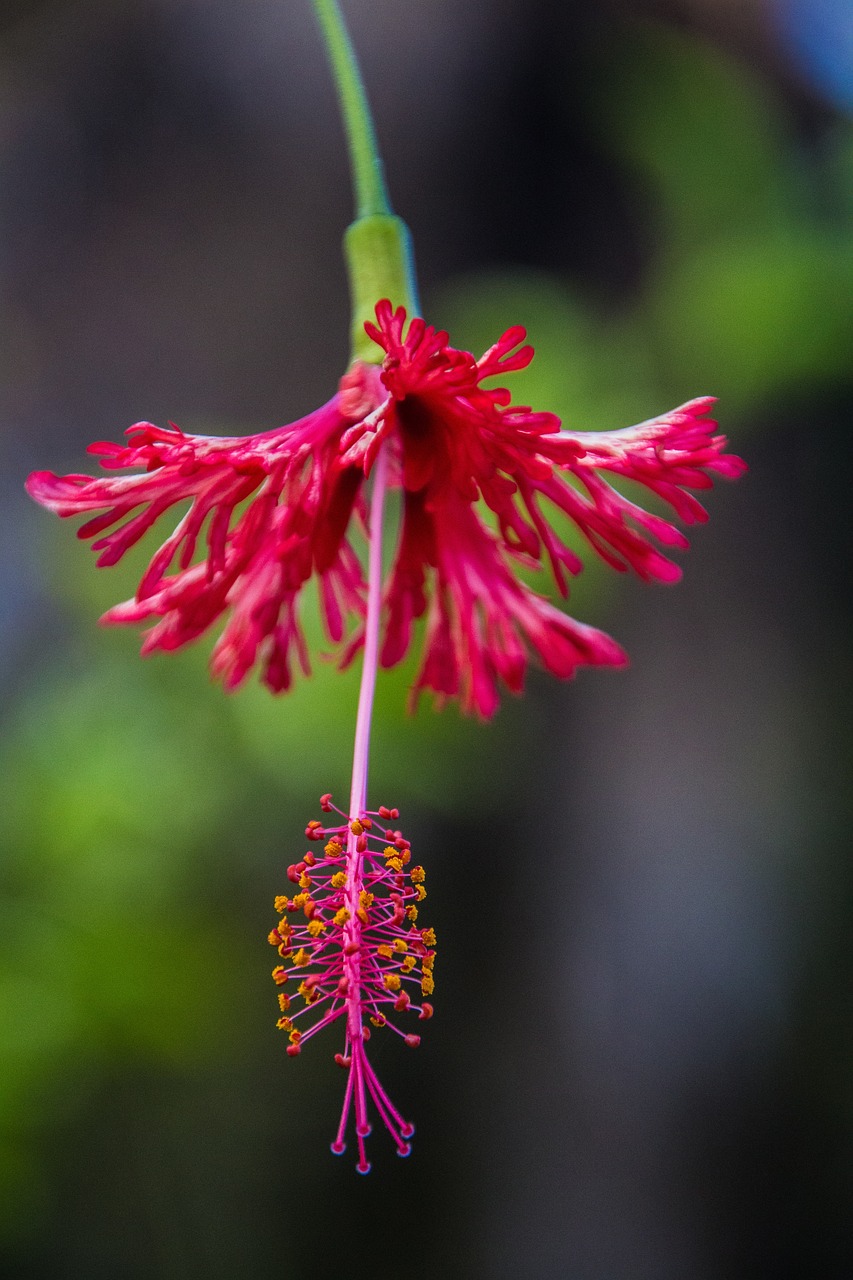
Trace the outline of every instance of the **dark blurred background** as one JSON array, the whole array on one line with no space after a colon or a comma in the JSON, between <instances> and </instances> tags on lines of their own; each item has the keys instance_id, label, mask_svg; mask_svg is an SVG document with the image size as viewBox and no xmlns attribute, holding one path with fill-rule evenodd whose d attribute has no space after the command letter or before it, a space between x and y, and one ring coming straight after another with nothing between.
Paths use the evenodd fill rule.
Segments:
<instances>
[{"instance_id":1,"label":"dark blurred background","mask_svg":"<svg viewBox=\"0 0 853 1280\"><path fill-rule=\"evenodd\" d=\"M414 230L426 316L476 351L511 323L527 324L538 355L515 395L581 429L627 425L698 394L717 393L721 423L752 468L742 483L715 488L677 589L645 588L589 564L571 608L616 635L633 656L627 673L585 673L565 687L536 676L490 727L404 707L412 668L385 677L379 692L373 800L396 805L430 876L430 914L440 938L435 1017L417 1055L375 1038L377 1066L396 1101L419 1123L413 1158L401 1163L377 1129L370 1179L328 1153L342 1094L332 1037L290 1062L279 1035L266 932L320 792L346 794L357 676L328 666L281 701L252 686L227 699L205 674L208 648L140 663L136 634L98 629L98 613L131 593L141 560L99 573L70 530L27 502L21 487L28 469L82 470L88 441L115 438L138 418L223 434L268 429L327 400L347 359L348 316L339 240L351 212L342 135L308 0L5 0L0 18L0 409L3 495L0 989L0 1272L17 1280L291 1277L631 1280L738 1280L853 1276L853 860L850 855L849 496L853 386L853 26L849 0L477 0L345 0L373 100L396 206Z\"/></svg>"}]
</instances>

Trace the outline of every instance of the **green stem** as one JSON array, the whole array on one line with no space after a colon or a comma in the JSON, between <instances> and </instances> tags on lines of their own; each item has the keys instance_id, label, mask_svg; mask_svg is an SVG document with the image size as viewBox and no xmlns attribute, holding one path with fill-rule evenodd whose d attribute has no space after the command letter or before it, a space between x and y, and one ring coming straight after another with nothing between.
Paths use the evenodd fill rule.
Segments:
<instances>
[{"instance_id":1,"label":"green stem","mask_svg":"<svg viewBox=\"0 0 853 1280\"><path fill-rule=\"evenodd\" d=\"M337 0L312 0L325 42L341 106L351 163L357 218L391 213L373 120L352 44Z\"/></svg>"},{"instance_id":2,"label":"green stem","mask_svg":"<svg viewBox=\"0 0 853 1280\"><path fill-rule=\"evenodd\" d=\"M385 353L366 336L364 322L374 320L376 303L386 297L395 306L404 306L410 318L419 312L410 236L405 223L391 212L374 125L358 65L338 0L313 0L338 92L352 171L357 216L346 232L344 243L352 303L351 359L380 364Z\"/></svg>"}]
</instances>

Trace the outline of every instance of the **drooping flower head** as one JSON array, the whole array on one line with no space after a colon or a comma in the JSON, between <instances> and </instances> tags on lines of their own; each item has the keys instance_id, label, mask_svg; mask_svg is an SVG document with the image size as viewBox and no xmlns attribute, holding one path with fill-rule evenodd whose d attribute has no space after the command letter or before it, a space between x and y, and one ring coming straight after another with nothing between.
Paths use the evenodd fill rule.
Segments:
<instances>
[{"instance_id":1,"label":"drooping flower head","mask_svg":"<svg viewBox=\"0 0 853 1280\"><path fill-rule=\"evenodd\" d=\"M195 436L142 423L130 428L126 445L95 443L89 449L115 477L32 473L26 486L33 497L60 516L89 515L77 536L92 540L100 565L113 565L172 507L189 501L189 509L152 557L134 598L107 611L104 623L151 623L142 651L174 650L196 639L223 617L226 623L212 655L212 670L232 689L257 665L272 691L290 688L295 660L306 673L310 668L300 615L304 587L316 578L326 633L347 663L361 645L366 581L352 541L353 526L367 523L363 488L383 444L390 451L390 485L402 494L402 527L384 597L381 661L388 668L403 659L412 643L414 621L426 615L424 647L414 692L427 689L487 718L497 709L499 684L520 692L531 654L555 676L571 677L579 665L622 665L623 650L605 634L566 615L517 577L516 566L548 567L562 596L582 563L549 521L547 504L567 514L597 553L618 570L632 569L644 580L675 581L681 571L660 549L688 545L672 521L647 512L613 487L614 477L639 482L687 525L707 518L693 491L710 488L713 474L733 479L744 470L709 415L713 399L700 398L638 426L604 433L564 432L556 415L512 405L508 390L483 385L527 366L534 355L522 327L511 328L480 358L450 346L448 336L385 300L366 329L380 363L354 362L329 403L296 423L248 437Z\"/></svg>"},{"instance_id":2,"label":"drooping flower head","mask_svg":"<svg viewBox=\"0 0 853 1280\"><path fill-rule=\"evenodd\" d=\"M304 833L310 842L324 841L323 856L307 851L301 861L288 867L288 876L298 891L274 900L281 919L268 936L282 960L271 972L279 991L279 1028L289 1035L288 1055L298 1057L305 1042L330 1024L343 1022L343 1046L334 1059L348 1074L342 1112L332 1151L343 1154L350 1113L354 1111L359 1173L369 1172L364 1140L370 1132L368 1100L372 1102L401 1156L408 1155L414 1127L402 1117L380 1082L368 1058L366 1046L374 1029L387 1029L399 1035L410 1048L418 1047L420 1036L399 1026L403 1019L429 1020L434 1010L426 998L434 991L435 932L418 923L419 905L426 896L424 868L412 863L411 846L399 830L378 825L399 818L398 810L384 807L348 820L327 795L320 799L323 810L337 813L343 822L326 826L312 819Z\"/></svg>"},{"instance_id":3,"label":"drooping flower head","mask_svg":"<svg viewBox=\"0 0 853 1280\"><path fill-rule=\"evenodd\" d=\"M26 487L34 498L61 516L87 515L77 535L92 540L101 565L113 565L166 513L188 506L149 563L133 599L108 610L107 623L149 623L142 652L179 649L224 619L211 667L230 690L256 667L273 692L291 687L294 665L310 671L301 617L304 588L316 580L326 632L345 665L363 648L349 806L346 814L324 796L321 805L343 822L308 823L307 838L325 842L322 858L310 851L287 872L300 892L275 899L281 918L268 937L283 961L272 970L291 1057L322 1028L342 1019L345 1039L336 1059L349 1073L334 1151L342 1152L350 1112L354 1110L359 1170L365 1173L370 1100L403 1156L413 1131L382 1088L365 1052L372 1028L391 1028L413 1047L420 1039L398 1020L431 1017L435 934L417 923L424 876L399 830L377 828L397 810L367 810L369 743L377 666L398 664L412 647L415 621L425 619L423 651L412 694L427 690L485 718L497 709L500 685L519 693L532 657L556 676L571 677L579 665L622 665L626 655L610 637L569 617L520 578L516 569L548 569L563 597L582 564L549 517L551 507L570 519L595 551L618 570L633 569L641 578L673 581L681 572L661 549L687 545L674 523L629 501L616 486L623 479L639 483L686 524L706 519L693 491L709 488L713 474L734 478L743 470L708 414L713 401L701 398L636 427L601 434L564 432L555 415L512 404L508 390L484 385L526 367L534 354L521 327L510 328L481 358L450 346L448 336L419 319L408 230L390 209L369 108L338 0L313 0L338 88L353 172L357 217L344 236L353 307L353 359L333 398L312 415L272 431L240 438L195 436L141 422L128 430L126 443L89 446L110 476L32 474ZM401 497L400 531L389 575L383 578L383 516L389 488ZM358 524L367 538L366 567L352 542Z\"/></svg>"}]
</instances>

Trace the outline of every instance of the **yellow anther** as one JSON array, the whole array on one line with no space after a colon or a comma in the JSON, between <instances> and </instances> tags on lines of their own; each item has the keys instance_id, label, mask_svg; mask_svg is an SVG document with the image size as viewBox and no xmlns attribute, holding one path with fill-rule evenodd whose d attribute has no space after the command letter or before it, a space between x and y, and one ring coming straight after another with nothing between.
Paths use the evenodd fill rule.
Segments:
<instances>
[{"instance_id":1,"label":"yellow anther","mask_svg":"<svg viewBox=\"0 0 853 1280\"><path fill-rule=\"evenodd\" d=\"M380 944L376 950L376 954L390 960L393 954L391 946L387 944Z\"/></svg>"},{"instance_id":2,"label":"yellow anther","mask_svg":"<svg viewBox=\"0 0 853 1280\"><path fill-rule=\"evenodd\" d=\"M303 998L306 1004L311 1004L319 998L319 993L313 985L303 981L299 986L298 992Z\"/></svg>"},{"instance_id":3,"label":"yellow anther","mask_svg":"<svg viewBox=\"0 0 853 1280\"><path fill-rule=\"evenodd\" d=\"M280 914L286 911L289 898L285 895L277 895L274 901L274 908L276 912Z\"/></svg>"},{"instance_id":4,"label":"yellow anther","mask_svg":"<svg viewBox=\"0 0 853 1280\"><path fill-rule=\"evenodd\" d=\"M399 852L400 859L404 865L408 864L411 859L411 853L409 849L405 849Z\"/></svg>"},{"instance_id":5,"label":"yellow anther","mask_svg":"<svg viewBox=\"0 0 853 1280\"><path fill-rule=\"evenodd\" d=\"M417 864L416 866L412 867L409 874L413 883L422 883L425 879L425 871L423 867Z\"/></svg>"},{"instance_id":6,"label":"yellow anther","mask_svg":"<svg viewBox=\"0 0 853 1280\"><path fill-rule=\"evenodd\" d=\"M398 873L402 871L403 864L400 858L397 855L390 857L386 860L386 868Z\"/></svg>"},{"instance_id":7,"label":"yellow anther","mask_svg":"<svg viewBox=\"0 0 853 1280\"><path fill-rule=\"evenodd\" d=\"M401 967L405 973L409 973L416 966L416 957L409 955L404 958Z\"/></svg>"},{"instance_id":8,"label":"yellow anther","mask_svg":"<svg viewBox=\"0 0 853 1280\"><path fill-rule=\"evenodd\" d=\"M343 853L343 847L337 839L331 839L324 848L325 854L329 857L336 857Z\"/></svg>"},{"instance_id":9,"label":"yellow anther","mask_svg":"<svg viewBox=\"0 0 853 1280\"><path fill-rule=\"evenodd\" d=\"M293 964L297 967L304 967L310 962L310 955L304 948L300 948L299 950L293 958Z\"/></svg>"},{"instance_id":10,"label":"yellow anther","mask_svg":"<svg viewBox=\"0 0 853 1280\"><path fill-rule=\"evenodd\" d=\"M290 936L292 932L292 928L286 918L282 918L278 923L277 927L279 932L284 939Z\"/></svg>"},{"instance_id":11,"label":"yellow anther","mask_svg":"<svg viewBox=\"0 0 853 1280\"><path fill-rule=\"evenodd\" d=\"M325 931L327 926L325 922L316 917L307 924L307 930L310 935L315 938Z\"/></svg>"},{"instance_id":12,"label":"yellow anther","mask_svg":"<svg viewBox=\"0 0 853 1280\"><path fill-rule=\"evenodd\" d=\"M339 889L344 887L346 883L346 874L341 871L334 874L331 879L331 886L336 889Z\"/></svg>"},{"instance_id":13,"label":"yellow anther","mask_svg":"<svg viewBox=\"0 0 853 1280\"><path fill-rule=\"evenodd\" d=\"M360 905L365 908L369 908L374 903L374 895L364 890L360 891L359 899Z\"/></svg>"},{"instance_id":14,"label":"yellow anther","mask_svg":"<svg viewBox=\"0 0 853 1280\"><path fill-rule=\"evenodd\" d=\"M277 985L284 985L287 981L288 976L287 972L283 966L276 966L272 972L272 976Z\"/></svg>"},{"instance_id":15,"label":"yellow anther","mask_svg":"<svg viewBox=\"0 0 853 1280\"><path fill-rule=\"evenodd\" d=\"M418 914L418 908L413 904L406 907L406 917L412 922L416 921Z\"/></svg>"},{"instance_id":16,"label":"yellow anther","mask_svg":"<svg viewBox=\"0 0 853 1280\"><path fill-rule=\"evenodd\" d=\"M345 907L341 907L332 919L335 926L342 927L350 920L350 912Z\"/></svg>"},{"instance_id":17,"label":"yellow anther","mask_svg":"<svg viewBox=\"0 0 853 1280\"><path fill-rule=\"evenodd\" d=\"M370 1017L370 1020L373 1025L378 1028L386 1025L386 1019L382 1014Z\"/></svg>"},{"instance_id":18,"label":"yellow anther","mask_svg":"<svg viewBox=\"0 0 853 1280\"><path fill-rule=\"evenodd\" d=\"M403 953L408 952L408 945L403 939L396 939L393 945L396 952Z\"/></svg>"},{"instance_id":19,"label":"yellow anther","mask_svg":"<svg viewBox=\"0 0 853 1280\"><path fill-rule=\"evenodd\" d=\"M436 935L434 929L430 927L421 932L421 938L425 945L430 946L436 946Z\"/></svg>"},{"instance_id":20,"label":"yellow anther","mask_svg":"<svg viewBox=\"0 0 853 1280\"><path fill-rule=\"evenodd\" d=\"M359 907L356 914L358 919L364 926L368 926L370 922L369 915L366 909Z\"/></svg>"},{"instance_id":21,"label":"yellow anther","mask_svg":"<svg viewBox=\"0 0 853 1280\"><path fill-rule=\"evenodd\" d=\"M422 901L427 897L427 893L422 883L415 885L418 901Z\"/></svg>"},{"instance_id":22,"label":"yellow anther","mask_svg":"<svg viewBox=\"0 0 853 1280\"><path fill-rule=\"evenodd\" d=\"M384 975L383 981L386 988L390 991L398 991L401 986L401 979L398 974L389 973Z\"/></svg>"},{"instance_id":23,"label":"yellow anther","mask_svg":"<svg viewBox=\"0 0 853 1280\"><path fill-rule=\"evenodd\" d=\"M291 1003L290 997L285 993L281 992L278 996L279 1005L282 1012L287 1012Z\"/></svg>"},{"instance_id":24,"label":"yellow anther","mask_svg":"<svg viewBox=\"0 0 853 1280\"><path fill-rule=\"evenodd\" d=\"M277 929L273 929L268 936L268 941L271 945L278 946L281 941L281 937Z\"/></svg>"},{"instance_id":25,"label":"yellow anther","mask_svg":"<svg viewBox=\"0 0 853 1280\"><path fill-rule=\"evenodd\" d=\"M288 942L282 942L278 948L278 954L283 958L288 958L292 953L292 949Z\"/></svg>"},{"instance_id":26,"label":"yellow anther","mask_svg":"<svg viewBox=\"0 0 853 1280\"><path fill-rule=\"evenodd\" d=\"M301 889L307 890L311 887L312 881L311 877L306 870L300 875L298 883Z\"/></svg>"},{"instance_id":27,"label":"yellow anther","mask_svg":"<svg viewBox=\"0 0 853 1280\"><path fill-rule=\"evenodd\" d=\"M293 1028L295 1029L291 1030L289 1038L293 1044L298 1044L301 1039L301 1032L297 1029Z\"/></svg>"},{"instance_id":28,"label":"yellow anther","mask_svg":"<svg viewBox=\"0 0 853 1280\"><path fill-rule=\"evenodd\" d=\"M435 953L429 953L422 958L422 968L425 972L429 971L431 972L434 966L435 958Z\"/></svg>"},{"instance_id":29,"label":"yellow anther","mask_svg":"<svg viewBox=\"0 0 853 1280\"><path fill-rule=\"evenodd\" d=\"M361 822L357 818L350 823L349 829L352 833L357 836L363 833L364 828Z\"/></svg>"},{"instance_id":30,"label":"yellow anther","mask_svg":"<svg viewBox=\"0 0 853 1280\"><path fill-rule=\"evenodd\" d=\"M433 976L429 973L425 973L422 978L421 985L422 994L425 996L432 994L435 986Z\"/></svg>"},{"instance_id":31,"label":"yellow anther","mask_svg":"<svg viewBox=\"0 0 853 1280\"><path fill-rule=\"evenodd\" d=\"M293 1025L292 1021L289 1017L283 1016L278 1019L276 1025L278 1029L290 1031Z\"/></svg>"},{"instance_id":32,"label":"yellow anther","mask_svg":"<svg viewBox=\"0 0 853 1280\"><path fill-rule=\"evenodd\" d=\"M310 898L309 894L304 892L297 895L293 898L293 904L296 909L301 909Z\"/></svg>"},{"instance_id":33,"label":"yellow anther","mask_svg":"<svg viewBox=\"0 0 853 1280\"><path fill-rule=\"evenodd\" d=\"M398 850L393 846L388 845L382 850L382 855L386 860L390 858L398 856Z\"/></svg>"}]
</instances>

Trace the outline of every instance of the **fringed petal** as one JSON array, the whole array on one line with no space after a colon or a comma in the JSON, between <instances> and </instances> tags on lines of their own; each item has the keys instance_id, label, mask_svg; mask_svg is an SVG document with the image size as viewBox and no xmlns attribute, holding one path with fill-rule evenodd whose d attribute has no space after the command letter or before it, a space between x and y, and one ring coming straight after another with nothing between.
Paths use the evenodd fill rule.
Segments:
<instances>
[{"instance_id":1,"label":"fringed petal","mask_svg":"<svg viewBox=\"0 0 853 1280\"><path fill-rule=\"evenodd\" d=\"M365 330L386 355L381 366L354 363L330 403L293 425L245 438L200 437L142 422L129 429L125 445L100 441L89 448L108 472L143 471L102 477L35 472L26 485L34 498L60 516L88 515L77 535L91 540L101 566L113 565L179 502L189 506L147 564L134 600L109 610L107 623L151 622L142 651L179 648L225 618L211 667L230 689L257 666L270 689L288 689L295 668L310 669L300 618L301 589L316 574L324 626L345 667L363 644L364 586L361 565L349 540L352 524L366 524L363 484L383 446L390 451L391 486L404 490L401 534L385 596L381 662L392 667L409 653L416 620L427 615L425 646L416 690L429 689L440 699L459 697L465 710L489 717L497 707L499 685L518 693L531 656L559 677L570 677L579 665L621 665L623 651L604 634L570 619L516 578L516 567L548 568L564 597L583 562L554 525L552 508L567 516L595 552L618 571L632 570L643 579L674 583L682 571L665 552L689 545L673 518L688 526L708 518L695 493L711 488L714 475L733 480L745 470L710 417L712 398L698 399L635 427L600 433L563 432L555 415L512 405L508 390L483 383L526 367L534 355L522 326L510 327L480 359L448 345L448 335L383 299ZM642 487L673 516L650 510L615 487L623 481Z\"/></svg>"},{"instance_id":2,"label":"fringed petal","mask_svg":"<svg viewBox=\"0 0 853 1280\"><path fill-rule=\"evenodd\" d=\"M101 620L108 624L155 623L144 635L142 651L173 650L195 640L223 617L228 620L212 655L212 671L229 688L237 687L257 664L267 685L277 692L290 687L294 660L306 674L311 667L299 619L299 594L314 570L319 574L327 633L335 644L363 613L364 587L360 565L346 538L363 479L362 470L341 463L339 439L350 423L335 399L311 416L273 432L242 438L199 437L140 423L128 430L126 446L98 443L89 450L113 471L145 466L144 473L105 477L34 473L26 484L33 498L63 517L100 511L80 528L79 536L93 540L100 567L115 564L175 504L189 502L189 508L149 561L134 599L109 610ZM204 554L197 561L197 546L203 538Z\"/></svg>"}]
</instances>

